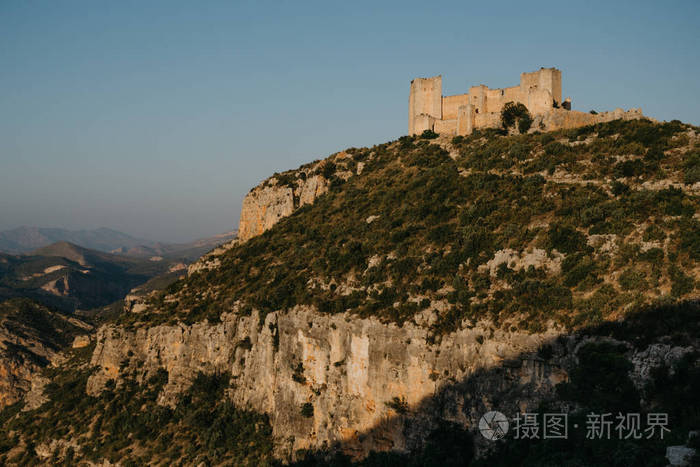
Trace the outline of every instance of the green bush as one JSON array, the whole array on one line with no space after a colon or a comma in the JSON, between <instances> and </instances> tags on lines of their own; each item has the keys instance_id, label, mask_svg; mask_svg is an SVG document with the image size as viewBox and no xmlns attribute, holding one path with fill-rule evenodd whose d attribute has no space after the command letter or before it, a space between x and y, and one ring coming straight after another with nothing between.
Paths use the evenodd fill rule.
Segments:
<instances>
[{"instance_id":1,"label":"green bush","mask_svg":"<svg viewBox=\"0 0 700 467\"><path fill-rule=\"evenodd\" d=\"M692 184L700 182L700 152L692 152L685 155L683 160L684 180L685 184Z\"/></svg>"},{"instance_id":2,"label":"green bush","mask_svg":"<svg viewBox=\"0 0 700 467\"><path fill-rule=\"evenodd\" d=\"M647 288L648 284L645 278L646 276L643 272L631 268L622 272L619 277L618 281L620 285L623 290L643 290Z\"/></svg>"},{"instance_id":3,"label":"green bush","mask_svg":"<svg viewBox=\"0 0 700 467\"><path fill-rule=\"evenodd\" d=\"M548 241L547 246L550 250L555 249L563 253L573 253L581 251L590 251L590 247L587 246L586 236L571 226L555 224L549 227L547 234Z\"/></svg>"},{"instance_id":4,"label":"green bush","mask_svg":"<svg viewBox=\"0 0 700 467\"><path fill-rule=\"evenodd\" d=\"M394 396L392 400L385 403L386 406L392 409L399 414L403 414L407 413L409 409L408 404L404 396L400 397Z\"/></svg>"},{"instance_id":5,"label":"green bush","mask_svg":"<svg viewBox=\"0 0 700 467\"><path fill-rule=\"evenodd\" d=\"M672 286L671 295L675 297L680 297L693 291L695 287L695 280L691 277L687 275L675 265L669 266L669 272Z\"/></svg>"},{"instance_id":6,"label":"green bush","mask_svg":"<svg viewBox=\"0 0 700 467\"><path fill-rule=\"evenodd\" d=\"M420 136L421 139L433 139L438 138L439 134L429 129L427 129L423 131L423 132Z\"/></svg>"},{"instance_id":7,"label":"green bush","mask_svg":"<svg viewBox=\"0 0 700 467\"><path fill-rule=\"evenodd\" d=\"M526 106L521 103L507 102L504 106L501 112L501 123L503 128L507 130L508 129L517 126L519 133L526 133L530 128L533 121L532 117Z\"/></svg>"},{"instance_id":8,"label":"green bush","mask_svg":"<svg viewBox=\"0 0 700 467\"><path fill-rule=\"evenodd\" d=\"M302 404L300 412L302 416L306 418L310 418L313 417L314 413L314 407L312 403L308 402L307 402L303 404Z\"/></svg>"}]
</instances>

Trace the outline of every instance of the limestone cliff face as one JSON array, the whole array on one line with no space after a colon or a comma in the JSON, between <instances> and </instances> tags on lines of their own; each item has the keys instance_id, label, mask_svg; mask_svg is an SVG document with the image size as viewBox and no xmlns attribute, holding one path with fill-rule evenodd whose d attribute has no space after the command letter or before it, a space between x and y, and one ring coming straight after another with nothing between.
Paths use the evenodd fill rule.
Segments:
<instances>
[{"instance_id":1,"label":"limestone cliff face","mask_svg":"<svg viewBox=\"0 0 700 467\"><path fill-rule=\"evenodd\" d=\"M479 419L486 411L496 409L510 416L534 409L542 399L553 394L555 385L568 380L568 371L576 362L576 352L586 341L611 339L560 335L552 330L538 335L494 329L487 323L452 333L433 344L425 328L416 324L386 325L375 319L359 319L343 314L318 314L313 308L299 306L285 313L269 313L262 324L256 312L249 316L225 313L221 323L150 327L132 331L108 325L99 329L91 363L99 369L88 381L88 394L98 394L110 379L118 380L127 372L142 380L161 368L168 370L168 381L158 399L161 404L172 404L199 373L231 372L232 377L229 395L235 404L270 414L279 457L291 459L296 449L336 447L358 458L373 450L409 450L419 445L429 432L445 419L475 430ZM628 352L634 367L630 374L639 390L644 386L651 368L671 363L693 349L653 344L647 348ZM542 359L537 351L544 343L550 350ZM302 405L311 403L313 414L302 414ZM485 447L488 443L476 436L477 446Z\"/></svg>"},{"instance_id":2,"label":"limestone cliff face","mask_svg":"<svg viewBox=\"0 0 700 467\"><path fill-rule=\"evenodd\" d=\"M243 200L238 233L239 241L245 241L266 231L282 218L287 216L301 206L315 202L316 198L327 191L329 185L328 180L319 174L314 174L310 171L301 170L293 173L296 181L284 185L280 184L276 178L270 178L249 192Z\"/></svg>"},{"instance_id":3,"label":"limestone cliff face","mask_svg":"<svg viewBox=\"0 0 700 467\"><path fill-rule=\"evenodd\" d=\"M317 313L314 309L300 306L288 312L267 314L262 326L256 313L246 317L227 313L220 324L197 323L191 326L160 326L129 331L115 327L104 327L99 330L92 364L100 369L88 381L88 393L97 394L109 379L118 379L124 372L133 371L142 379L162 367L169 372L169 380L160 397L160 403L172 403L178 393L187 388L198 372L229 372L233 375L231 397L236 404L270 414L281 456L301 448L319 448L339 443L346 453L361 455L371 450L408 449L419 443L440 418L473 427L483 412L495 403L487 397L500 397L499 409L515 413L534 404L567 376L559 362L545 362L533 354L539 345L554 338L555 333L527 334L491 329L485 324L446 336L439 343L431 344L426 329L410 323L401 327L381 323L377 320ZM309 402L314 409L311 417L302 416L301 406Z\"/></svg>"}]
</instances>

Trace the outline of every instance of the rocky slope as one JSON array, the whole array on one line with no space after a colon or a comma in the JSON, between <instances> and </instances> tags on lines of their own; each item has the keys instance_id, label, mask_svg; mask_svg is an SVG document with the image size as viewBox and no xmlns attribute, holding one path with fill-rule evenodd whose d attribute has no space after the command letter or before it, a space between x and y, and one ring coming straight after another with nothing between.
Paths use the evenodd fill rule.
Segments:
<instances>
[{"instance_id":1,"label":"rocky slope","mask_svg":"<svg viewBox=\"0 0 700 467\"><path fill-rule=\"evenodd\" d=\"M92 330L92 326L76 318L59 313L26 299L14 299L0 303L0 408L16 403L35 386L43 386L47 381L37 377L41 369L60 358L60 351L71 344L76 336L87 336ZM35 402L34 398L29 398L27 402L32 407ZM82 345L79 340L78 345Z\"/></svg>"}]
</instances>

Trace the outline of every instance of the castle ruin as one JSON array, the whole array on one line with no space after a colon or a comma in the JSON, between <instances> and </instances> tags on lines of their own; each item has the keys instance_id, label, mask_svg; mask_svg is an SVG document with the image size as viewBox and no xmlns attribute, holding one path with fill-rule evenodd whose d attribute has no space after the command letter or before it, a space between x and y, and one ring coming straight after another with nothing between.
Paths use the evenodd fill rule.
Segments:
<instances>
[{"instance_id":1,"label":"castle ruin","mask_svg":"<svg viewBox=\"0 0 700 467\"><path fill-rule=\"evenodd\" d=\"M467 94L448 96L442 96L442 77L418 78L411 81L409 99L409 135L416 135L428 129L440 134L455 135L470 135L475 129L488 128L497 128L501 126L501 111L506 103L511 102L525 105L533 118L532 131L538 130L547 131L565 128L571 128L618 119L634 119L643 118L641 109L632 109L625 111L618 109L611 112L589 113L571 110L571 101L569 97L562 101L562 84L561 71L555 68L541 68L539 71L520 73L520 85L501 89L491 89L484 85L472 86Z\"/></svg>"}]
</instances>

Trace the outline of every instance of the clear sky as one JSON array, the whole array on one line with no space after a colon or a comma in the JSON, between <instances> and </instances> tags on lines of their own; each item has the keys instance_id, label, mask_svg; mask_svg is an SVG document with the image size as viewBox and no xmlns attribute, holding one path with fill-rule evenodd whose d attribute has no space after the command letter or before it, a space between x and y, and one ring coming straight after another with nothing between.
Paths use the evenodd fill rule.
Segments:
<instances>
[{"instance_id":1,"label":"clear sky","mask_svg":"<svg viewBox=\"0 0 700 467\"><path fill-rule=\"evenodd\" d=\"M641 107L649 117L700 124L700 1L618 1L486 2L240 1L63 1L1 0L0 5L0 230L26 225L77 229L104 226L156 240L182 241L235 229L242 199L249 189L268 176L348 147L382 143L407 133L408 84L413 77L443 74L443 94L466 93L468 86L482 83L494 87L517 85L520 73L554 65L563 71L563 96L571 96L575 110Z\"/></svg>"}]
</instances>

